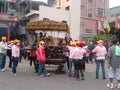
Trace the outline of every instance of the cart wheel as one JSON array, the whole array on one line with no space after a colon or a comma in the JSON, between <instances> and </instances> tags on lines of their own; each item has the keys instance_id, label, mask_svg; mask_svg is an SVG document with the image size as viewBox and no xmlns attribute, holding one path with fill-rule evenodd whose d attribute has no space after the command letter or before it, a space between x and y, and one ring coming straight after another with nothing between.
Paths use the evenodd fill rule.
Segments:
<instances>
[{"instance_id":1,"label":"cart wheel","mask_svg":"<svg viewBox=\"0 0 120 90\"><path fill-rule=\"evenodd\" d=\"M60 74L65 73L64 68L65 67L61 64L60 64L55 72L56 74Z\"/></svg>"}]
</instances>

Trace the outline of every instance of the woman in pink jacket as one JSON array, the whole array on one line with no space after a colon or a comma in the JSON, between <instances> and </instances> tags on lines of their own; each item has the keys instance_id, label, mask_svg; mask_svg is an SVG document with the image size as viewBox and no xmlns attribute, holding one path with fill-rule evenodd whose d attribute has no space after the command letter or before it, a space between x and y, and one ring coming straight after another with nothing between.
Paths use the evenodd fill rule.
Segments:
<instances>
[{"instance_id":1,"label":"woman in pink jacket","mask_svg":"<svg viewBox=\"0 0 120 90\"><path fill-rule=\"evenodd\" d=\"M42 73L44 72L45 76L50 76L50 75L46 69L45 67L45 63L46 59L44 47L45 42L43 41L39 41L39 46L37 52L37 58L39 66L38 71L38 75L42 77L43 77Z\"/></svg>"}]
</instances>

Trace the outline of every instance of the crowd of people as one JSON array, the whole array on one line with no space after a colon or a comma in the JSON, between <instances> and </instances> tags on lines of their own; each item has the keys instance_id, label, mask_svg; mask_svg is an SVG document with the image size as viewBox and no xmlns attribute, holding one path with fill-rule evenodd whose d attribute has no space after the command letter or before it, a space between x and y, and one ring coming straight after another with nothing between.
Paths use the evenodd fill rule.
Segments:
<instances>
[{"instance_id":1,"label":"crowd of people","mask_svg":"<svg viewBox=\"0 0 120 90\"><path fill-rule=\"evenodd\" d=\"M68 75L69 77L73 76L76 77L77 81L78 80L80 79L79 76L79 71L81 74L81 78L83 81L84 79L84 74L83 74L85 70L85 64L90 62L93 63L93 58L95 59L96 65L96 79L100 78L99 77L99 71L100 63L102 67L103 79L106 79L105 70L105 60L107 53L107 51L103 44L104 42L101 40L100 40L98 41L96 46L91 42L89 46L87 46L85 42L81 41L83 42L75 41L77 42L71 42L71 45L69 46L65 46L67 47L69 52L66 52L66 57L69 57L67 58L68 66L67 64L69 71L69 75ZM72 75L72 64L73 62L74 70L74 75Z\"/></svg>"},{"instance_id":2,"label":"crowd of people","mask_svg":"<svg viewBox=\"0 0 120 90\"><path fill-rule=\"evenodd\" d=\"M70 45L66 45L66 43L64 43L66 47L68 50L69 51L65 53L68 69L68 76L70 77L74 76L77 79L75 80L80 80L79 71L81 75L81 79L84 80L85 78L84 79L85 64L91 62L92 64L95 60L96 68L96 79L99 79L99 72L100 66L101 64L102 74L103 79L106 79L106 71L105 64L107 60L108 66L108 72L109 84L108 82L107 87L114 88L117 86L113 84L113 79L116 79L118 82L117 88L120 88L120 48L119 44L117 40L111 40L108 42L109 46L109 49L107 45L107 48L103 40L99 40L95 43L97 44L93 44L93 42L89 42L91 43L88 45L84 42L83 41L81 42L79 41L73 42L72 41ZM73 69L74 67L73 72L73 76L72 74L72 65L74 66Z\"/></svg>"},{"instance_id":3,"label":"crowd of people","mask_svg":"<svg viewBox=\"0 0 120 90\"><path fill-rule=\"evenodd\" d=\"M87 63L91 63L92 64L94 62L96 63L96 79L99 79L99 72L100 66L101 64L102 74L102 78L105 79L106 79L106 71L105 64L107 59L108 61L108 73L109 83L106 85L111 88L115 88L115 86L113 83L113 79L115 79L119 82L118 83L117 87L120 88L120 48L118 44L117 46L117 42L116 40L112 40L109 42L109 46L108 51L104 44L104 41L102 40L98 40L94 45L93 42L89 42L91 43L88 45L83 41L73 41L68 44L65 41L61 43L65 49L66 50L62 53L65 57L67 63L68 71L68 76L71 77L73 76L74 77L79 81L80 79L83 80L85 79L85 74L84 76L86 62ZM0 68L1 72L3 72L7 69L5 69L6 61L6 54L9 58L9 67L12 68L11 73L13 75L17 76L17 70L18 62L21 62L21 51L23 51L22 47L20 45L21 41L17 39L9 41L11 42L6 42L6 38L4 35L1 39L0 46ZM32 61L33 63L35 68L37 68L35 65L36 61L37 61L38 65L38 71L37 69L38 76L42 77L47 76L45 77L51 76L50 72L49 74L45 66L46 57L45 52L45 41L41 40L38 43L38 47L36 48L33 46L31 47L29 55L30 62L30 66L32 66ZM79 75L80 72L80 77ZM93 61L94 59L95 61ZM72 69L73 67L73 71Z\"/></svg>"}]
</instances>

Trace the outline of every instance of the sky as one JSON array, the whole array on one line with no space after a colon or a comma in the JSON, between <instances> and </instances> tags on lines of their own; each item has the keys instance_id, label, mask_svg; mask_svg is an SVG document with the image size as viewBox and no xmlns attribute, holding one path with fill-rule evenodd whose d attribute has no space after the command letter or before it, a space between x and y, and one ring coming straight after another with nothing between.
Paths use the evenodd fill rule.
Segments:
<instances>
[{"instance_id":1,"label":"sky","mask_svg":"<svg viewBox=\"0 0 120 90\"><path fill-rule=\"evenodd\" d=\"M109 8L116 7L116 6L120 6L120 0L109 0Z\"/></svg>"}]
</instances>

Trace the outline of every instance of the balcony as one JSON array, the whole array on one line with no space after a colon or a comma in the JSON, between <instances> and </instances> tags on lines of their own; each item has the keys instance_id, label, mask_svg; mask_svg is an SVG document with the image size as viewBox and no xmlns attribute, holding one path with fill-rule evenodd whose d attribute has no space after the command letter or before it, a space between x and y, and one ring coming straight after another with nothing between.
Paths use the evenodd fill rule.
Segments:
<instances>
[{"instance_id":1,"label":"balcony","mask_svg":"<svg viewBox=\"0 0 120 90\"><path fill-rule=\"evenodd\" d=\"M11 14L4 14L0 13L0 21L8 21L8 22L12 21L13 18L12 18Z\"/></svg>"},{"instance_id":2,"label":"balcony","mask_svg":"<svg viewBox=\"0 0 120 90\"><path fill-rule=\"evenodd\" d=\"M35 10L33 10L31 9L29 14L28 12L25 16L25 17L29 17L33 15L39 15L40 14L39 11Z\"/></svg>"}]
</instances>

